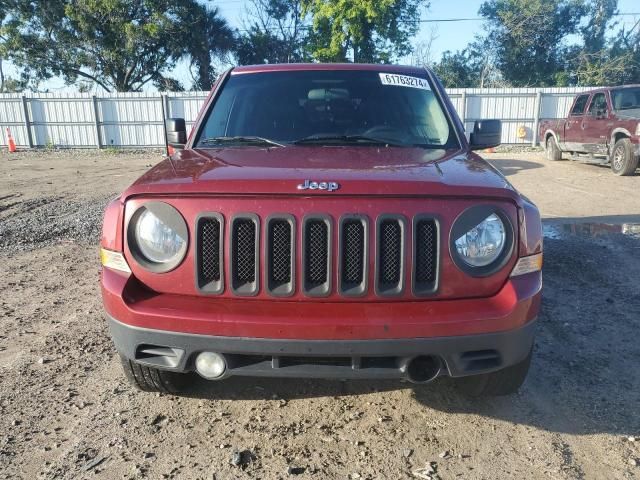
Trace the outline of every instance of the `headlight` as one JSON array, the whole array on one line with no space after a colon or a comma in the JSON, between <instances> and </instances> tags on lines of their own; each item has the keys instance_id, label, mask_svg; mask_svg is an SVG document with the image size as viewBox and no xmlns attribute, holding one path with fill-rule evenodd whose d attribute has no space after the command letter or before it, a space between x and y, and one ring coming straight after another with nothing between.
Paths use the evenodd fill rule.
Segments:
<instances>
[{"instance_id":1,"label":"headlight","mask_svg":"<svg viewBox=\"0 0 640 480\"><path fill-rule=\"evenodd\" d=\"M138 263L147 269L157 273L167 272L178 266L186 254L188 238L188 232L185 221L175 208L163 202L149 202L137 210L131 218L128 229L128 239L130 251Z\"/></svg>"},{"instance_id":2,"label":"headlight","mask_svg":"<svg viewBox=\"0 0 640 480\"><path fill-rule=\"evenodd\" d=\"M639 122L636 127L635 135L638 136L640 136L640 122Z\"/></svg>"},{"instance_id":3,"label":"headlight","mask_svg":"<svg viewBox=\"0 0 640 480\"><path fill-rule=\"evenodd\" d=\"M452 227L450 247L453 260L460 269L473 276L487 276L493 274L505 265L513 249L514 237L513 229L507 216L496 207L485 205L470 208L460 215Z\"/></svg>"},{"instance_id":4,"label":"headlight","mask_svg":"<svg viewBox=\"0 0 640 480\"><path fill-rule=\"evenodd\" d=\"M504 248L506 238L505 227L501 219L495 213L490 215L477 225L455 240L455 244L457 253L464 262L473 267L482 267L490 264L496 260Z\"/></svg>"}]
</instances>

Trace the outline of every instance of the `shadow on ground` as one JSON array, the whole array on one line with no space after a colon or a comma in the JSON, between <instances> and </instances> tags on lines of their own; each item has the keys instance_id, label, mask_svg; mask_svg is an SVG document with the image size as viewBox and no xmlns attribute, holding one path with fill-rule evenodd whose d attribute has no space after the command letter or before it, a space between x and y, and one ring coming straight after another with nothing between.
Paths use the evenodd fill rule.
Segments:
<instances>
[{"instance_id":1,"label":"shadow on ground","mask_svg":"<svg viewBox=\"0 0 640 480\"><path fill-rule=\"evenodd\" d=\"M541 168L544 166L543 163L534 162L525 160L509 159L489 159L491 163L503 173L503 175L508 176L515 175L521 171L526 170Z\"/></svg>"}]
</instances>

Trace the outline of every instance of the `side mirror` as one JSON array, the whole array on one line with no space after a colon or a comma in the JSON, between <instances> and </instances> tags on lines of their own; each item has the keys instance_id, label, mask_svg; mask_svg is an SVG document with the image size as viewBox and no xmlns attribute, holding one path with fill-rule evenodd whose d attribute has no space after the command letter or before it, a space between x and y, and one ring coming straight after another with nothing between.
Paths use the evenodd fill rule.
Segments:
<instances>
[{"instance_id":1,"label":"side mirror","mask_svg":"<svg viewBox=\"0 0 640 480\"><path fill-rule=\"evenodd\" d=\"M501 144L501 132L502 130L501 121L493 119L494 120L481 120L475 121L473 132L470 135L470 146L471 150L480 150L497 146Z\"/></svg>"},{"instance_id":2,"label":"side mirror","mask_svg":"<svg viewBox=\"0 0 640 480\"><path fill-rule=\"evenodd\" d=\"M608 117L608 113L606 109L598 109L596 112L596 119L605 119Z\"/></svg>"},{"instance_id":3,"label":"side mirror","mask_svg":"<svg viewBox=\"0 0 640 480\"><path fill-rule=\"evenodd\" d=\"M182 149L186 143L187 138L185 120L182 118L169 118L165 121L167 140L168 145L178 149Z\"/></svg>"}]
</instances>

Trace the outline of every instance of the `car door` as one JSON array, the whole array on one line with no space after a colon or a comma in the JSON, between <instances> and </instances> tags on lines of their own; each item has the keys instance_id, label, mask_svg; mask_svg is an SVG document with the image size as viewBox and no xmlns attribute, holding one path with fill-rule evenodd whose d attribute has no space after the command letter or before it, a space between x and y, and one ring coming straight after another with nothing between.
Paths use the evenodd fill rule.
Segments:
<instances>
[{"instance_id":1,"label":"car door","mask_svg":"<svg viewBox=\"0 0 640 480\"><path fill-rule=\"evenodd\" d=\"M586 113L583 117L582 126L583 138L583 142L585 146L585 151L595 154L606 154L607 132L609 131L610 115L611 109L605 92L598 92L593 94Z\"/></svg>"},{"instance_id":2,"label":"car door","mask_svg":"<svg viewBox=\"0 0 640 480\"><path fill-rule=\"evenodd\" d=\"M583 94L576 98L565 123L565 129L563 141L562 150L582 152L583 151L583 135L582 124L586 109L591 94Z\"/></svg>"}]
</instances>

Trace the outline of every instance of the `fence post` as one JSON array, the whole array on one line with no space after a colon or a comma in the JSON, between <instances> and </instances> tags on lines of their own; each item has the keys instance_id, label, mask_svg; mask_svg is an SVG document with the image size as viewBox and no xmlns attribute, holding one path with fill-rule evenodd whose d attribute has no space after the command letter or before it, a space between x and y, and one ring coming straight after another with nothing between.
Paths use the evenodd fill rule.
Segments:
<instances>
[{"instance_id":1,"label":"fence post","mask_svg":"<svg viewBox=\"0 0 640 480\"><path fill-rule=\"evenodd\" d=\"M466 90L463 90L461 97L462 108L461 109L461 115L460 115L463 126L466 132L466 119L467 101Z\"/></svg>"},{"instance_id":2,"label":"fence post","mask_svg":"<svg viewBox=\"0 0 640 480\"><path fill-rule=\"evenodd\" d=\"M28 107L27 103L28 101L25 95L22 95L23 114L24 118L24 125L26 130L28 145L29 149L33 148L33 141L30 126Z\"/></svg>"},{"instance_id":3,"label":"fence post","mask_svg":"<svg viewBox=\"0 0 640 480\"><path fill-rule=\"evenodd\" d=\"M539 89L536 93L536 98L534 104L534 113L535 113L533 130L532 135L532 147L536 147L538 144L538 132L540 119L540 115L542 103L541 101L542 97L542 93Z\"/></svg>"},{"instance_id":4,"label":"fence post","mask_svg":"<svg viewBox=\"0 0 640 480\"><path fill-rule=\"evenodd\" d=\"M168 117L169 113L169 101L166 93L161 95L162 117L163 134L166 154L169 155L169 147L167 138L166 121Z\"/></svg>"},{"instance_id":5,"label":"fence post","mask_svg":"<svg viewBox=\"0 0 640 480\"><path fill-rule=\"evenodd\" d=\"M103 148L102 144L100 128L99 111L98 106L98 102L97 97L93 94L92 99L94 114L94 119L96 134L96 145L99 150Z\"/></svg>"}]
</instances>

